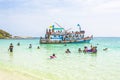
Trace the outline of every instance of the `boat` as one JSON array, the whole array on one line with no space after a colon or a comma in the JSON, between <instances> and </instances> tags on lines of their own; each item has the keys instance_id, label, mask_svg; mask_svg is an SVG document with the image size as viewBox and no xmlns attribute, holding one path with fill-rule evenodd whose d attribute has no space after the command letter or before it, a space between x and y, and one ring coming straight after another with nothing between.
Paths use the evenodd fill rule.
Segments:
<instances>
[{"instance_id":1,"label":"boat","mask_svg":"<svg viewBox=\"0 0 120 80\"><path fill-rule=\"evenodd\" d=\"M40 44L61 44L76 43L89 43L93 38L92 34L91 36L89 36L85 37L85 31L83 30L81 30L81 28L79 24L76 26L79 26L79 31L72 31L64 30L66 29L60 26L60 25L56 23L59 27L55 27L54 25L50 26L47 30L46 28L46 32L44 36L45 37L40 37Z\"/></svg>"}]
</instances>

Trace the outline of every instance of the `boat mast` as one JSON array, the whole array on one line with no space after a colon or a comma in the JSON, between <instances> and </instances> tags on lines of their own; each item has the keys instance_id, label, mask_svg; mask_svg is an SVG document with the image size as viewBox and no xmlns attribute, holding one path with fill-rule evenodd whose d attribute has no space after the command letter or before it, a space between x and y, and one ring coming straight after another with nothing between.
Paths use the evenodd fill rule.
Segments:
<instances>
[{"instance_id":1,"label":"boat mast","mask_svg":"<svg viewBox=\"0 0 120 80\"><path fill-rule=\"evenodd\" d=\"M80 24L77 24L78 28L79 26L79 30L81 33L81 28Z\"/></svg>"}]
</instances>

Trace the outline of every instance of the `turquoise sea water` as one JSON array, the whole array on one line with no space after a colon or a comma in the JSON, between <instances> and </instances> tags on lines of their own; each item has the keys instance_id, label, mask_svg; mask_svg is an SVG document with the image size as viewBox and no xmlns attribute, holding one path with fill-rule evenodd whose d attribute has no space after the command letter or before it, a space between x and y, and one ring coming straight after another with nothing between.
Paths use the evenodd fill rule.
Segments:
<instances>
[{"instance_id":1,"label":"turquoise sea water","mask_svg":"<svg viewBox=\"0 0 120 80\"><path fill-rule=\"evenodd\" d=\"M39 44L39 39L22 39L18 40L12 39L1 39L0 42L0 68L5 67L9 70L11 70L15 71L19 73L28 75L34 78L36 79L34 80L42 80L40 79L47 80L120 80L120 55L120 38L114 37L96 37L98 38L94 38L90 43L74 44L67 44L67 46L64 46L64 44ZM97 54L93 54L87 53L86 54L82 53L78 53L78 48L84 49L84 46L86 46L90 47L90 45L97 46L98 51ZM12 53L9 52L8 49L10 43L13 43L14 47L14 52ZM54 53L55 53L57 57L56 59L49 59L49 56L53 54ZM70 54L66 54L65 51L68 47L69 48L71 52ZM32 44L32 49L29 49L29 44ZM104 48L108 48L108 50L107 51L103 51ZM19 41L21 45L19 46L17 46L17 44ZM40 49L37 49L37 46L40 46Z\"/></svg>"}]
</instances>

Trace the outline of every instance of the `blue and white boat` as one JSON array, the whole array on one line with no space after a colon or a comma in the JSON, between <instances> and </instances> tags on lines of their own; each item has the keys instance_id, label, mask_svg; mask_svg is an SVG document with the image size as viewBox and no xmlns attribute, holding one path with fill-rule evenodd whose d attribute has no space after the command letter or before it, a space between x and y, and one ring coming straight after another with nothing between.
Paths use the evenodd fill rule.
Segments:
<instances>
[{"instance_id":1,"label":"blue and white boat","mask_svg":"<svg viewBox=\"0 0 120 80\"><path fill-rule=\"evenodd\" d=\"M85 37L85 35L84 37L85 31L83 30L81 30L81 28L79 24L78 25L80 30L78 31L69 31L69 32L60 26L58 27L60 28L55 28L54 25L47 29L46 28L46 33L44 37L40 37L40 43L43 44L60 44L75 43L86 43L90 42L93 37L92 35L90 36Z\"/></svg>"}]
</instances>

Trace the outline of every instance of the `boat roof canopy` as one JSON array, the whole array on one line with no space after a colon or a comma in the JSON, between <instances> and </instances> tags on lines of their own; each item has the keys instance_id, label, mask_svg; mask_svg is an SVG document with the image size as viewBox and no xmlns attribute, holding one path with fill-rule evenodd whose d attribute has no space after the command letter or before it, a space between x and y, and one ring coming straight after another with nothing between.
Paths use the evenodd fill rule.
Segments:
<instances>
[{"instance_id":1,"label":"boat roof canopy","mask_svg":"<svg viewBox=\"0 0 120 80\"><path fill-rule=\"evenodd\" d=\"M64 28L54 28L54 30L64 30Z\"/></svg>"}]
</instances>

